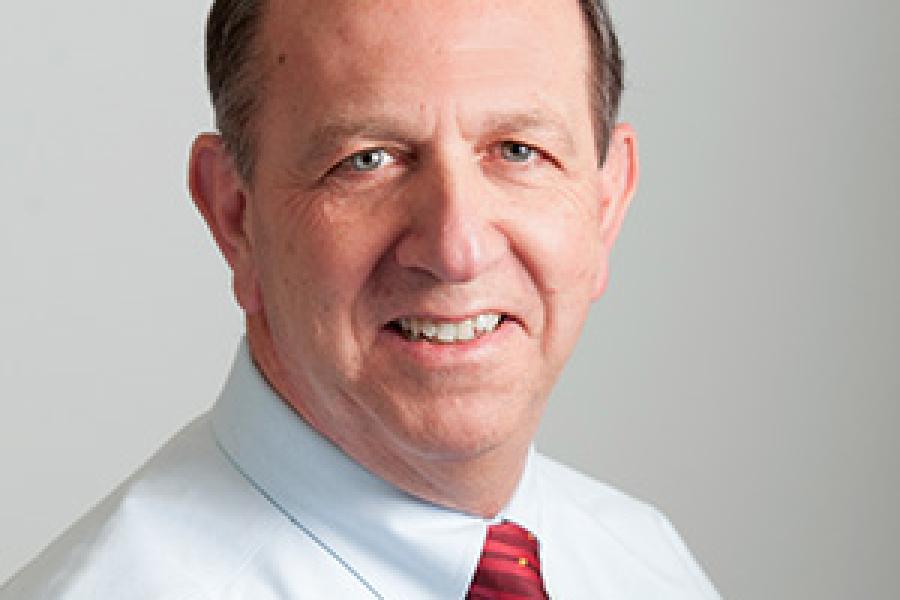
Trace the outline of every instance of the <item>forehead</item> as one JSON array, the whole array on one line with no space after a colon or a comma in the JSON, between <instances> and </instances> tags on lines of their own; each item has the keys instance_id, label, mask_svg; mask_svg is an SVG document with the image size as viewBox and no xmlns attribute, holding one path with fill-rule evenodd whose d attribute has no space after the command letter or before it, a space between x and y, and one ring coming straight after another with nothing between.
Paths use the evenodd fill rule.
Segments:
<instances>
[{"instance_id":1,"label":"forehead","mask_svg":"<svg viewBox=\"0 0 900 600\"><path fill-rule=\"evenodd\" d=\"M396 108L408 119L411 106L424 114L453 103L499 111L535 112L538 107L555 114L588 111L589 43L579 4L574 0L521 0L517 2L489 2L474 0L270 0L261 37L266 73L266 105L272 99L277 112L304 112L309 118L319 118L321 113L355 113L375 110L389 113Z\"/></svg>"},{"instance_id":2,"label":"forehead","mask_svg":"<svg viewBox=\"0 0 900 600\"><path fill-rule=\"evenodd\" d=\"M285 47L299 41L311 42L308 50L318 48L329 56L334 56L328 51L338 48L366 47L375 51L431 45L436 53L449 50L499 45L518 37L515 42L536 46L558 57L575 53L583 56L579 47L586 42L586 30L579 3L575 0L520 0L514 1L456 0L269 0L264 17L263 37L275 47ZM520 37L525 32L527 40Z\"/></svg>"}]
</instances>

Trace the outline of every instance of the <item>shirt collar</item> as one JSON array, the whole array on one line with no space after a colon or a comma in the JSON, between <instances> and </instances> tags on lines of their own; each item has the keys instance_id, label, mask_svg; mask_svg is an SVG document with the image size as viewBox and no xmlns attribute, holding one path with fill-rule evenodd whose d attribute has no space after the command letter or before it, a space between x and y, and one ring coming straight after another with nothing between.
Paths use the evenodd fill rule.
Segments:
<instances>
[{"instance_id":1,"label":"shirt collar","mask_svg":"<svg viewBox=\"0 0 900 600\"><path fill-rule=\"evenodd\" d=\"M431 598L464 597L481 552L487 526L492 522L433 504L407 494L363 468L306 423L267 383L252 361L247 341L242 341L230 375L210 415L218 444L242 474L281 512L373 591L373 596ZM495 520L510 519L541 537L542 523L537 482L533 476L532 451L514 497Z\"/></svg>"}]
</instances>

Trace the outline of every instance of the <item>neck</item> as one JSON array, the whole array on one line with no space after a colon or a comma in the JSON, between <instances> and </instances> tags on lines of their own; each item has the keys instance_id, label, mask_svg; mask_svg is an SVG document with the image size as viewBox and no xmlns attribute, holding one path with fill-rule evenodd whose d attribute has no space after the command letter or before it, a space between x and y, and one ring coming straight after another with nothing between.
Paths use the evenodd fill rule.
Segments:
<instances>
[{"instance_id":1,"label":"neck","mask_svg":"<svg viewBox=\"0 0 900 600\"><path fill-rule=\"evenodd\" d=\"M514 439L461 455L436 455L430 452L419 452L398 442L377 423L360 424L357 419L345 418L338 412L325 415L313 415L304 399L315 392L309 388L300 388L292 382L276 353L266 324L249 319L247 330L251 353L257 366L270 385L289 406L312 427L337 446L353 460L374 474L409 494L435 504L485 518L493 518L508 502L515 491L524 469L534 431L522 431Z\"/></svg>"}]
</instances>

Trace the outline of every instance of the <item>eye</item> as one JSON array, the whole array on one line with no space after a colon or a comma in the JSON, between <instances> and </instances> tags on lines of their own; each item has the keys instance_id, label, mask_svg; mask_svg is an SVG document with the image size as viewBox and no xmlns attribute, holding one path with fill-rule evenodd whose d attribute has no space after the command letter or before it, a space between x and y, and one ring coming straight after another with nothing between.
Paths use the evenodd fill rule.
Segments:
<instances>
[{"instance_id":1,"label":"eye","mask_svg":"<svg viewBox=\"0 0 900 600\"><path fill-rule=\"evenodd\" d=\"M530 161L538 156L538 151L531 146L517 142L508 141L501 144L501 155L503 159L512 162L525 163Z\"/></svg>"},{"instance_id":2,"label":"eye","mask_svg":"<svg viewBox=\"0 0 900 600\"><path fill-rule=\"evenodd\" d=\"M371 148L356 153L350 156L343 161L341 165L353 171L360 172L368 172L375 171L384 166L391 164L394 160L393 156L383 148Z\"/></svg>"}]
</instances>

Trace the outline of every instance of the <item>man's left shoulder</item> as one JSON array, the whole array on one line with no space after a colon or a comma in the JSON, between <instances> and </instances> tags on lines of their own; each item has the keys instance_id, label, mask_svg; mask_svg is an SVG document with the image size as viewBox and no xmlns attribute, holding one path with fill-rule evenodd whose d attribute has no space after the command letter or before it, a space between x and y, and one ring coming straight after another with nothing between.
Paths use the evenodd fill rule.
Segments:
<instances>
[{"instance_id":1,"label":"man's left shoulder","mask_svg":"<svg viewBox=\"0 0 900 600\"><path fill-rule=\"evenodd\" d=\"M545 503L552 506L544 513L555 531L570 539L590 540L590 560L596 560L599 555L606 561L617 566L615 570L629 580L629 586L647 587L648 597L658 597L649 592L657 589L656 584L647 585L652 579L665 583L668 597L719 598L718 594L668 518L654 506L546 456L535 453L534 468ZM683 595L672 595L676 589Z\"/></svg>"},{"instance_id":2,"label":"man's left shoulder","mask_svg":"<svg viewBox=\"0 0 900 600\"><path fill-rule=\"evenodd\" d=\"M557 505L558 509L612 525L619 526L643 527L661 520L668 521L664 515L654 506L543 454L534 453L534 470L543 491Z\"/></svg>"}]
</instances>

